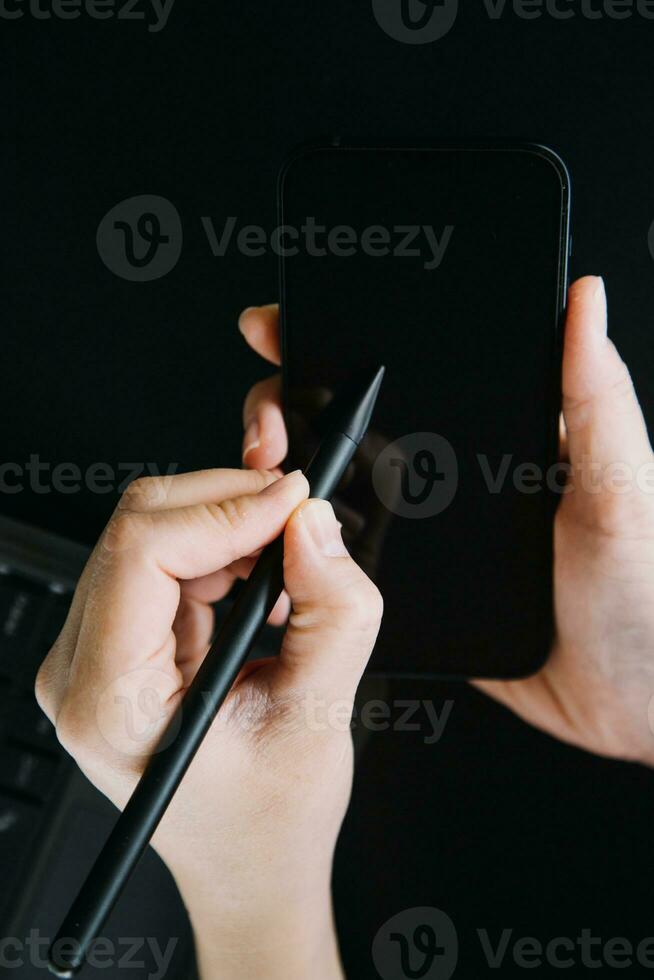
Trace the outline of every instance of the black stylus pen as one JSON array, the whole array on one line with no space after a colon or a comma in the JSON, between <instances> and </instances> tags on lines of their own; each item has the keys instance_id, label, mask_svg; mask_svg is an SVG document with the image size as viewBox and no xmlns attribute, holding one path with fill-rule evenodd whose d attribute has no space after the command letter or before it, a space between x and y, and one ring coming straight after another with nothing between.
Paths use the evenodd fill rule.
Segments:
<instances>
[{"instance_id":1,"label":"black stylus pen","mask_svg":"<svg viewBox=\"0 0 654 980\"><path fill-rule=\"evenodd\" d=\"M50 948L49 961L51 971L61 977L71 977L83 964L90 945L97 936L155 830L218 711L283 589L283 534L264 549L251 574L222 625L179 708L162 736L163 749L154 753L126 806L92 868ZM368 427L385 370L381 366L353 398L335 398L328 408L333 424L305 471L312 497L328 499L334 491Z\"/></svg>"}]
</instances>

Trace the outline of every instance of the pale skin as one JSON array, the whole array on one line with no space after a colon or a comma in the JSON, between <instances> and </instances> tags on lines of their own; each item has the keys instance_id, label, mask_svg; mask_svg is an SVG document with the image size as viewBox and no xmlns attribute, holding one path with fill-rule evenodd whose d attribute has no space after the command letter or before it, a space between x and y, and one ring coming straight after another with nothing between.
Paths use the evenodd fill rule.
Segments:
<instances>
[{"instance_id":1,"label":"pale skin","mask_svg":"<svg viewBox=\"0 0 654 980\"><path fill-rule=\"evenodd\" d=\"M244 471L220 470L139 481L128 490L95 549L79 583L67 622L37 677L37 696L63 743L90 779L120 808L127 801L146 759L206 651L214 621L209 603L226 594L236 577L249 574L255 552L285 529L285 592L273 616L282 623L291 607L280 659L252 664L243 671L160 826L153 843L176 878L194 926L202 979L343 980L329 897L332 855L350 795L353 753L346 717L379 629L383 603L376 588L347 554L330 504L307 500L308 486L300 473L278 478L287 445L279 398L279 380L275 378L254 387L245 402ZM654 685L654 476L642 477L643 468L652 467L652 450L628 373L606 334L606 309L602 281L589 276L572 286L567 320L563 381L567 446L575 476L557 514L555 544L556 641L546 666L535 677L515 682L477 682L477 686L550 734L598 754L654 764L654 739L647 716ZM279 365L277 307L269 306L245 310L239 325L252 349ZM603 475L618 461L641 473L640 484L615 493L626 471L600 481L599 493L584 484L579 467L590 458Z\"/></svg>"}]
</instances>

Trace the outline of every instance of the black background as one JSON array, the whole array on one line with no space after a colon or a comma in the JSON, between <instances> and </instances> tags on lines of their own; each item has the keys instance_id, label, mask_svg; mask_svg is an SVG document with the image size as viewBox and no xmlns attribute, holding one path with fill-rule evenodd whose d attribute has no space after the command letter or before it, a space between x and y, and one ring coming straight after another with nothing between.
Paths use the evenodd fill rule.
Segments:
<instances>
[{"instance_id":1,"label":"black background","mask_svg":"<svg viewBox=\"0 0 654 980\"><path fill-rule=\"evenodd\" d=\"M268 372L244 346L234 322L241 307L276 298L275 257L211 256L199 217L275 226L275 177L282 159L297 143L339 135L350 142L539 141L555 146L571 168L574 189L572 274L603 273L608 285L612 335L630 366L649 421L654 414L653 358L654 267L646 239L654 216L652 112L654 21L631 19L522 20L509 11L493 22L482 4L466 4L450 34L433 44L409 47L383 34L367 2L176 3L165 30L155 35L140 21L0 20L4 69L2 134L6 167L1 184L6 318L2 329L1 456L22 463L34 452L47 462L154 461L186 468L237 461L240 441L240 401L249 384ZM349 978L375 977L369 946L385 918L407 907L432 904L448 912L460 933L460 977L492 975L481 959L475 928L515 928L515 935L576 937L585 926L604 939L625 935L636 942L654 932L650 914L652 779L648 771L592 758L542 736L471 690L457 686L401 682L392 696L456 701L441 743L425 747L420 732L371 735L361 764L337 864L338 915ZM167 277L146 285L119 280L101 263L94 243L98 222L118 201L143 193L167 196L181 212L185 237L181 261ZM2 499L2 510L85 537L100 526L113 504L112 497L24 493ZM536 975L560 975L544 966Z\"/></svg>"}]
</instances>

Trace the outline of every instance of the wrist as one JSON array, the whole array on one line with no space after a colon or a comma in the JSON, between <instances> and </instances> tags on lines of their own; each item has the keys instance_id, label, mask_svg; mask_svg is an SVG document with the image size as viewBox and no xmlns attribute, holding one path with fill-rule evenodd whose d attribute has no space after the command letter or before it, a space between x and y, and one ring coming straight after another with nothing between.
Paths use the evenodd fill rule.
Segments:
<instances>
[{"instance_id":1,"label":"wrist","mask_svg":"<svg viewBox=\"0 0 654 980\"><path fill-rule=\"evenodd\" d=\"M343 980L333 916L331 892L332 848L308 857L305 849L300 849L306 860L289 860L289 848L280 848L266 859L258 849L245 861L241 858L231 867L222 854L221 859L205 856L205 862L168 862L189 914L194 933L200 980L244 980L263 977L272 980Z\"/></svg>"},{"instance_id":2,"label":"wrist","mask_svg":"<svg viewBox=\"0 0 654 980\"><path fill-rule=\"evenodd\" d=\"M282 887L268 906L240 904L235 897L229 907L219 903L199 903L196 895L187 906L195 938L197 960L201 980L240 980L263 977L269 980L343 980L333 915L330 891L327 885L323 894L313 896L309 901L289 902Z\"/></svg>"}]
</instances>

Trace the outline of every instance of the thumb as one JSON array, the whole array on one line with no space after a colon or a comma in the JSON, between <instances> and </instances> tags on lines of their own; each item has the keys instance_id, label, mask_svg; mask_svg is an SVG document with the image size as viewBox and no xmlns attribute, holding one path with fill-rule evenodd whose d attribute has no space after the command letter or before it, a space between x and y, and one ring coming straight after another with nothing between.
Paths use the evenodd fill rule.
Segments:
<instances>
[{"instance_id":1,"label":"thumb","mask_svg":"<svg viewBox=\"0 0 654 980\"><path fill-rule=\"evenodd\" d=\"M326 501L313 499L302 504L294 513L286 526L284 568L285 584L291 600L292 610L281 653L281 664L290 671L293 685L304 690L319 691L333 697L353 697L375 643L381 620L383 604L378 589L353 560L345 548L332 506Z\"/></svg>"},{"instance_id":2,"label":"thumb","mask_svg":"<svg viewBox=\"0 0 654 980\"><path fill-rule=\"evenodd\" d=\"M607 311L604 284L601 278L588 276L576 281L570 288L566 324L563 366L563 411L566 426L570 459L575 475L590 476L590 481L580 480L584 489L593 484L596 492L598 476L613 464L625 465L633 471L640 466L651 462L652 453L643 416L627 368L607 335ZM589 475L589 466L598 472Z\"/></svg>"}]
</instances>

